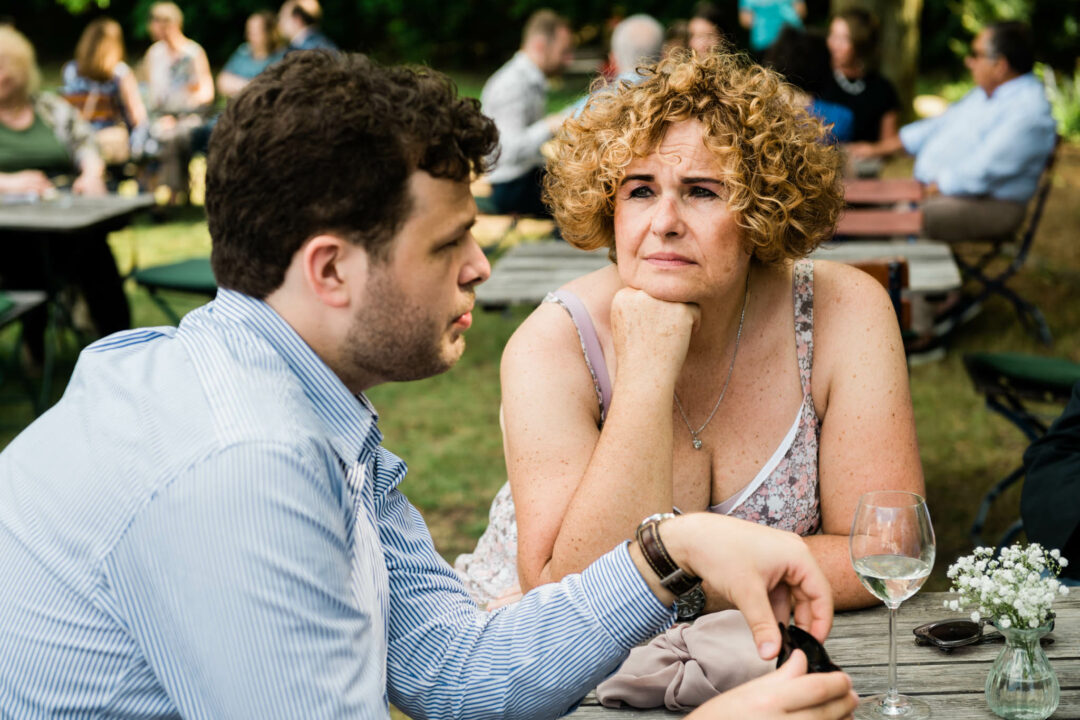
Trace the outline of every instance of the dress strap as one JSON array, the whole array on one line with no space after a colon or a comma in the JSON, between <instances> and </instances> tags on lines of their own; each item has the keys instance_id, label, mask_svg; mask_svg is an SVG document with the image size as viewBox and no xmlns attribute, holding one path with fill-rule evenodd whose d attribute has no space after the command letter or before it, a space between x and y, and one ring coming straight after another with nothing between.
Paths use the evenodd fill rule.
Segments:
<instances>
[{"instance_id":1,"label":"dress strap","mask_svg":"<svg viewBox=\"0 0 1080 720\"><path fill-rule=\"evenodd\" d=\"M569 290L561 289L545 296L544 302L556 302L566 310L575 326L581 344L585 362L593 379L599 405L601 426L606 418L606 408L610 406L612 389L602 348L590 314L579 296Z\"/></svg>"},{"instance_id":2,"label":"dress strap","mask_svg":"<svg viewBox=\"0 0 1080 720\"><path fill-rule=\"evenodd\" d=\"M797 356L801 384L804 396L809 396L811 391L811 377L813 362L813 260L803 258L795 262L793 270L793 298Z\"/></svg>"}]
</instances>

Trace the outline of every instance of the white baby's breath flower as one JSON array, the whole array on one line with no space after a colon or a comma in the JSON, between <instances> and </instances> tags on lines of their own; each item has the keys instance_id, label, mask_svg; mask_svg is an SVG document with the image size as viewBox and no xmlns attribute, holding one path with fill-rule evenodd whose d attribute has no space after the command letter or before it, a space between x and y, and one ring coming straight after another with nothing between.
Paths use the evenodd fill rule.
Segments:
<instances>
[{"instance_id":1,"label":"white baby's breath flower","mask_svg":"<svg viewBox=\"0 0 1080 720\"><path fill-rule=\"evenodd\" d=\"M977 548L972 555L961 557L947 569L947 576L953 581L951 590L959 596L946 602L946 607L956 612L964 608L971 610L972 619L977 622L982 617L992 618L999 627L1039 627L1046 624L1051 616L1052 604L1055 596L1067 594L1067 590L1056 578L1057 572L1068 563L1057 551L1048 551L1036 543L1025 546L1017 545L1004 548L996 558L993 550L983 547Z\"/></svg>"}]
</instances>

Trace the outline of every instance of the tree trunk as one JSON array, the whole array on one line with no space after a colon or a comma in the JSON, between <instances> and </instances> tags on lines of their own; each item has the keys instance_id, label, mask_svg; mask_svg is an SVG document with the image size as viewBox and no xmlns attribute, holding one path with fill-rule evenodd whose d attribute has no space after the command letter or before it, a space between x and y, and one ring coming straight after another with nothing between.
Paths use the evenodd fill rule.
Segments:
<instances>
[{"instance_id":1,"label":"tree trunk","mask_svg":"<svg viewBox=\"0 0 1080 720\"><path fill-rule=\"evenodd\" d=\"M895 84L902 103L902 121L913 119L912 103L915 95L915 86L918 70L919 44L919 26L924 0L858 0L854 3L849 0L831 0L831 9L833 13L854 4L866 8L877 16L881 24L880 45L881 72Z\"/></svg>"}]
</instances>

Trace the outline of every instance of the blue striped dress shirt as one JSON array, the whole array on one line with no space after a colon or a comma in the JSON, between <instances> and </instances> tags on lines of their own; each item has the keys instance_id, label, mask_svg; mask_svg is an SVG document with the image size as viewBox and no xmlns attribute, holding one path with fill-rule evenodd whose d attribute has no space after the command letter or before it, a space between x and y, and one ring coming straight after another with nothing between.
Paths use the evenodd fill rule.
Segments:
<instances>
[{"instance_id":1,"label":"blue striped dress shirt","mask_svg":"<svg viewBox=\"0 0 1080 720\"><path fill-rule=\"evenodd\" d=\"M396 488L407 472L404 462L381 447L376 413L364 397L356 397L266 303L223 289L215 301L187 316L178 328L141 329L110 336L84 350L62 400L15 439L0 457L0 718L386 718L389 700L414 717L554 717L565 712L624 658L630 647L671 624L673 614L651 594L622 544L584 572L533 591L515 605L488 614L474 606L452 569L437 554L421 517Z\"/></svg>"}]
</instances>

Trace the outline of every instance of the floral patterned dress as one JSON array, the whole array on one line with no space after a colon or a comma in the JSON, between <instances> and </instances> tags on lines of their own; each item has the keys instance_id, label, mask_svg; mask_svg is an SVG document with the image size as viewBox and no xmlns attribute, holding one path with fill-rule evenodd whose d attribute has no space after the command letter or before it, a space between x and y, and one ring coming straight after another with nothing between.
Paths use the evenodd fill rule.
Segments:
<instances>
[{"instance_id":1,"label":"floral patterned dress","mask_svg":"<svg viewBox=\"0 0 1080 720\"><path fill-rule=\"evenodd\" d=\"M813 262L806 259L795 262L793 270L793 291L797 356L803 401L791 428L770 459L741 491L709 510L806 536L819 531L821 522L817 473L820 421L815 412L810 385L813 360ZM489 524L473 553L459 555L454 565L473 598L482 605L517 585L517 534L515 510L510 488L507 482L496 495L489 513ZM591 321L582 322L576 315L578 303L565 301L566 290L546 297L545 302L557 302L568 309L578 331L586 361L593 377L601 407L601 419L605 414L604 399L610 397L610 387L603 387L607 377L598 380L595 369L603 364L603 357L589 357L599 345L588 333L595 333Z\"/></svg>"}]
</instances>

